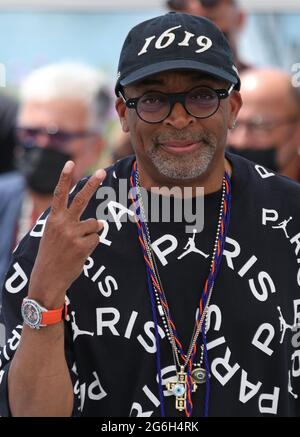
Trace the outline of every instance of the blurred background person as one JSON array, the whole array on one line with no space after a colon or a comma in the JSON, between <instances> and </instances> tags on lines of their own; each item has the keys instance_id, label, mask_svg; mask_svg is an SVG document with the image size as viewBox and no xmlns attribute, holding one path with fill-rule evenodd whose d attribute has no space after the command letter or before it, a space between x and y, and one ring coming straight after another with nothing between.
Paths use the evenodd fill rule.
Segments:
<instances>
[{"instance_id":1,"label":"blurred background person","mask_svg":"<svg viewBox=\"0 0 300 437\"><path fill-rule=\"evenodd\" d=\"M34 71L22 82L20 94L20 105L17 121L17 131L18 145L16 151L16 161L17 171L9 172L0 176L0 231L2 236L0 240L0 290L13 248L31 228L41 214L49 205L62 168L67 160L72 159L76 164L74 183L84 176L92 167L96 165L105 146L103 131L110 108L110 100L104 75L96 70L85 65L73 63L51 64Z\"/></svg>"},{"instance_id":2,"label":"blurred background person","mask_svg":"<svg viewBox=\"0 0 300 437\"><path fill-rule=\"evenodd\" d=\"M168 0L167 5L170 10L185 12L190 14L203 16L211 20L219 27L226 37L234 53L236 66L240 72L250 67L239 59L237 45L238 47L238 41L239 35L243 28L245 23L246 15L245 11L241 9L238 0Z\"/></svg>"},{"instance_id":3,"label":"blurred background person","mask_svg":"<svg viewBox=\"0 0 300 437\"><path fill-rule=\"evenodd\" d=\"M189 14L196 15L201 15L201 5L200 0L167 0L166 4L168 8L172 11L184 12Z\"/></svg>"},{"instance_id":4,"label":"blurred background person","mask_svg":"<svg viewBox=\"0 0 300 437\"><path fill-rule=\"evenodd\" d=\"M300 182L300 88L293 87L291 75L281 70L272 68L270 69L256 69L248 70L241 75L241 92L243 104L237 120L235 128L231 131L228 138L229 150L237 153L253 161L290 178Z\"/></svg>"},{"instance_id":5,"label":"blurred background person","mask_svg":"<svg viewBox=\"0 0 300 437\"><path fill-rule=\"evenodd\" d=\"M113 137L111 154L112 156L112 162L115 162L129 155L134 154L134 151L131 144L131 140L129 135L120 130L121 129L116 128L116 132L115 132Z\"/></svg>"},{"instance_id":6,"label":"blurred background person","mask_svg":"<svg viewBox=\"0 0 300 437\"><path fill-rule=\"evenodd\" d=\"M0 97L0 174L10 171L14 170L14 150L16 143L16 138L15 131L17 111L17 104L16 100L11 97L1 94Z\"/></svg>"}]
</instances>

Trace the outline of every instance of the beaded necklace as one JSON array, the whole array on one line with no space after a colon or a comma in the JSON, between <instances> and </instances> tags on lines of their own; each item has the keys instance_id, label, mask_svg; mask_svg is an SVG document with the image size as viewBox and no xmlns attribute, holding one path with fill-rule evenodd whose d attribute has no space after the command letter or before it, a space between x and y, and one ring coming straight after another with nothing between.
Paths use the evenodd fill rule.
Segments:
<instances>
[{"instance_id":1,"label":"beaded necklace","mask_svg":"<svg viewBox=\"0 0 300 437\"><path fill-rule=\"evenodd\" d=\"M173 321L159 274L154 254L152 250L150 234L146 220L136 160L133 165L130 178L131 192L131 199L135 209L135 219L137 226L139 239L146 267L148 287L155 330L157 352L156 359L158 378L161 415L164 416L164 405L160 358L160 342L158 333L157 310L161 317L166 334L171 344L175 365L179 368L175 382L170 382L166 384L167 389L172 391L176 398L175 408L180 411L185 411L185 416L190 417L193 411L192 394L197 388L197 384L206 383L205 395L205 404L204 415L208 417L208 410L210 386L209 377L209 366L206 341L206 318L215 280L218 273L222 257L229 223L231 200L231 185L229 175L225 172L222 185L223 189L218 223L213 253L211 259L210 270L200 298L196 321L191 341L186 354L179 339L174 321ZM197 347L197 341L201 333L202 339L200 362L193 371ZM205 369L200 367L204 359Z\"/></svg>"}]
</instances>

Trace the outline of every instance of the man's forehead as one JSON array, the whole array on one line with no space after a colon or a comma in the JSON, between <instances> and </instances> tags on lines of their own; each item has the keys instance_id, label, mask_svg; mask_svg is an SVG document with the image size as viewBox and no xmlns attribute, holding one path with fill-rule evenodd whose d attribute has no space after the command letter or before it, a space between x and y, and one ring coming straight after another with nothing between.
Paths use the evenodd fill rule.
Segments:
<instances>
[{"instance_id":1,"label":"man's forehead","mask_svg":"<svg viewBox=\"0 0 300 437\"><path fill-rule=\"evenodd\" d=\"M235 0L200 0L199 2L201 7L206 10L212 10L217 8L218 7L226 5L227 6L232 6L236 8L239 6Z\"/></svg>"},{"instance_id":2,"label":"man's forehead","mask_svg":"<svg viewBox=\"0 0 300 437\"><path fill-rule=\"evenodd\" d=\"M133 86L137 87L152 86L158 85L162 86L167 85L172 85L172 81L173 81L177 78L182 78L183 80L192 84L197 83L206 82L220 84L225 82L220 79L218 79L213 76L197 71L169 71L152 75L144 79L133 84Z\"/></svg>"},{"instance_id":3,"label":"man's forehead","mask_svg":"<svg viewBox=\"0 0 300 437\"><path fill-rule=\"evenodd\" d=\"M61 128L71 128L78 125L78 126L85 125L89 115L88 107L78 100L70 99L54 99L48 101L28 100L21 105L18 116L18 122L25 125L45 126L49 124L54 124Z\"/></svg>"}]
</instances>

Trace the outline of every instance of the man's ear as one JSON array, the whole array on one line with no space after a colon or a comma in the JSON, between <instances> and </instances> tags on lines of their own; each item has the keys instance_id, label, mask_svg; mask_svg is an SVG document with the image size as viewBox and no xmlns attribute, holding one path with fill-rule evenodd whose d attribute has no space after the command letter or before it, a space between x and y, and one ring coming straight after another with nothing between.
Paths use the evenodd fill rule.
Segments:
<instances>
[{"instance_id":1,"label":"man's ear","mask_svg":"<svg viewBox=\"0 0 300 437\"><path fill-rule=\"evenodd\" d=\"M244 28L246 23L247 17L247 15L245 11L241 10L238 12L236 23L236 27L239 32L241 32Z\"/></svg>"},{"instance_id":2,"label":"man's ear","mask_svg":"<svg viewBox=\"0 0 300 437\"><path fill-rule=\"evenodd\" d=\"M242 99L240 92L234 90L230 95L229 99L230 111L228 122L228 129L232 129L234 126L240 109L242 105L243 104Z\"/></svg>"},{"instance_id":3,"label":"man's ear","mask_svg":"<svg viewBox=\"0 0 300 437\"><path fill-rule=\"evenodd\" d=\"M129 129L127 121L127 116L126 118L127 112L127 108L122 98L120 97L119 96L116 100L115 105L116 110L119 116L120 121L122 129L124 133L128 133L129 131Z\"/></svg>"}]
</instances>

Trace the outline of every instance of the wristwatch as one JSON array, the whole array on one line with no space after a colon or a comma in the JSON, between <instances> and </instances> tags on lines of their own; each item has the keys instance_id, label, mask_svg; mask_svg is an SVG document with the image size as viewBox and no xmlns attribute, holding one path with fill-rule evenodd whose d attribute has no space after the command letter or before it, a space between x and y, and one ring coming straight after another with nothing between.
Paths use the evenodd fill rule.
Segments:
<instances>
[{"instance_id":1,"label":"wristwatch","mask_svg":"<svg viewBox=\"0 0 300 437\"><path fill-rule=\"evenodd\" d=\"M24 298L22 304L21 311L24 323L28 325L31 328L35 329L39 329L46 326L56 324L67 317L67 307L66 303L61 307L57 309L51 310L46 309L33 299L28 298Z\"/></svg>"}]
</instances>

